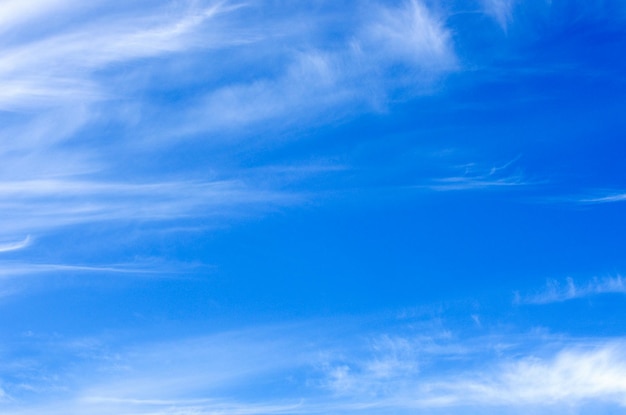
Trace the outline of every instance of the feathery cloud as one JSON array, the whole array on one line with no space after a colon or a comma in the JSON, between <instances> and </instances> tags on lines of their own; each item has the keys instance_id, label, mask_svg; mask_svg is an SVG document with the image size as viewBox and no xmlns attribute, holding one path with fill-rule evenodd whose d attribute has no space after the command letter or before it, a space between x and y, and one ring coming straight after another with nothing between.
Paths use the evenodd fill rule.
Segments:
<instances>
[{"instance_id":1,"label":"feathery cloud","mask_svg":"<svg viewBox=\"0 0 626 415\"><path fill-rule=\"evenodd\" d=\"M600 278L596 277L582 285L576 284L572 278L567 278L564 284L554 280L548 281L546 288L540 293L523 297L517 294L515 301L522 304L546 304L571 300L579 298L583 298L595 295L615 293L616 294L626 294L626 280L619 275L615 277Z\"/></svg>"},{"instance_id":2,"label":"feathery cloud","mask_svg":"<svg viewBox=\"0 0 626 415\"><path fill-rule=\"evenodd\" d=\"M50 413L129 413L140 414L195 413L251 414L255 413L286 414L360 413L367 414L430 412L515 413L531 410L539 414L549 414L564 408L580 408L586 405L604 405L626 408L626 382L623 375L626 370L626 357L623 340L535 339L531 336L459 337L449 334L418 335L380 334L371 338L346 336L310 325L297 325L297 331L288 325L219 333L209 336L134 346L112 356L92 341L68 344L66 352L81 353L80 366L92 368L81 375L55 376L51 373L43 379L31 379L41 391L49 390L51 381L58 387L79 381L81 385L63 399L35 405L29 408ZM6 393L17 402L33 394L8 381ZM270 397L266 390L276 390ZM86 347L88 354L79 352Z\"/></svg>"},{"instance_id":3,"label":"feathery cloud","mask_svg":"<svg viewBox=\"0 0 626 415\"><path fill-rule=\"evenodd\" d=\"M235 181L136 183L114 183L103 181L79 181L55 179L0 183L0 206L5 214L0 221L4 232L34 232L63 226L108 221L132 220L145 221L165 221L184 218L237 215L242 213L241 208L247 207L249 213L255 206L263 208L293 203L299 199L296 195L248 187L244 183Z\"/></svg>"},{"instance_id":4,"label":"feathery cloud","mask_svg":"<svg viewBox=\"0 0 626 415\"><path fill-rule=\"evenodd\" d=\"M626 403L626 380L623 375L626 370L626 356L623 343L617 342L611 342L590 348L566 347L550 358L525 357L518 360L500 363L490 371L427 384L420 389L430 395L424 403L439 402L444 406L471 405L483 406L522 407L527 406L541 407L548 411L552 405L575 406L594 400L624 407Z\"/></svg>"},{"instance_id":5,"label":"feathery cloud","mask_svg":"<svg viewBox=\"0 0 626 415\"><path fill-rule=\"evenodd\" d=\"M31 244L32 240L30 236L28 236L23 240L21 241L2 244L0 244L0 253L7 252L15 251L23 249L27 247Z\"/></svg>"},{"instance_id":6,"label":"feathery cloud","mask_svg":"<svg viewBox=\"0 0 626 415\"><path fill-rule=\"evenodd\" d=\"M516 4L517 0L481 0L484 12L492 17L500 26L506 33L509 22L513 19L513 10Z\"/></svg>"},{"instance_id":7,"label":"feathery cloud","mask_svg":"<svg viewBox=\"0 0 626 415\"><path fill-rule=\"evenodd\" d=\"M0 81L7 86L0 94L0 108L7 110L27 110L35 108L57 107L61 105L73 105L88 104L94 101L109 98L115 92L107 88L95 71L101 71L109 65L121 62L158 56L196 47L209 47L233 43L224 39L211 41L206 38L201 44L190 37L199 26L219 14L233 9L214 4L204 8L193 8L186 10L164 9L157 7L140 10L130 17L121 18L97 19L93 16L82 25L72 25L67 30L57 31L35 40L30 39L7 45L0 61ZM52 10L50 14L71 12L73 8L60 8L60 10ZM63 2L47 2L50 7L63 5Z\"/></svg>"},{"instance_id":8,"label":"feathery cloud","mask_svg":"<svg viewBox=\"0 0 626 415\"><path fill-rule=\"evenodd\" d=\"M400 89L410 90L414 94L424 93L435 79L456 69L457 64L450 33L442 19L430 11L422 2L411 0L396 6L376 5L366 13L356 9L358 17L353 27L348 29L349 35L329 45L322 42L288 48L280 61L285 63L273 70L274 76L259 77L251 81L230 83L206 94L189 113L188 119L205 120L198 123L184 125L194 125L194 131L206 129L240 128L249 124L259 125L260 121L278 120L289 125L300 122L310 122L318 118L341 117L351 113L354 109L372 111L385 106L389 95ZM267 47L266 42L260 42L254 46L260 48ZM399 73L398 67L404 67L403 75Z\"/></svg>"},{"instance_id":9,"label":"feathery cloud","mask_svg":"<svg viewBox=\"0 0 626 415\"><path fill-rule=\"evenodd\" d=\"M451 191L474 190L503 188L521 186L526 186L532 183L523 175L521 168L515 164L519 158L518 157L502 165L489 168L472 163L463 165L458 168L463 170L463 174L440 178L432 180L431 184L418 186L420 188L424 188L436 191Z\"/></svg>"},{"instance_id":10,"label":"feathery cloud","mask_svg":"<svg viewBox=\"0 0 626 415\"><path fill-rule=\"evenodd\" d=\"M399 89L419 89L456 67L451 35L443 19L421 2L413 0L390 6L377 4L370 8L329 9L316 16L299 13L308 24L294 24L292 15L267 4L216 2L180 2L164 5L147 1L138 6L128 5L119 13L96 2L92 8L76 8L66 1L42 1L38 3L51 17L82 17L62 26L43 22L37 32L25 33L24 26L44 16L37 10L11 2L3 4L23 23L7 26L13 35L4 46L5 53L0 58L0 82L7 87L0 92L0 108L5 109L6 121L0 130L1 160L0 206L6 213L0 221L5 232L36 233L43 229L108 220L162 220L236 210L236 206L267 205L296 198L277 190L281 185L259 188L256 181L220 173L220 165L211 166L223 180L211 183L193 173L176 172L191 179L177 183L158 177L148 184L125 183L115 172L125 168L125 177L138 175L131 166L121 166L116 154L130 152L163 154L183 136L204 134L212 137L251 126L265 128L269 125L294 126L384 106L388 95ZM192 82L195 91L172 103L146 98L164 87L152 78L156 74L166 85ZM354 15L341 36L332 40L303 31L303 27L334 25L333 20L346 14ZM232 58L223 65L206 66L221 49L232 51ZM179 63L194 72L194 79L179 80ZM276 8L264 21L252 16L262 7ZM231 70L243 62L256 68L252 73ZM100 134L99 125L119 127L115 134ZM404 68L402 77L397 77L399 65ZM155 129L153 119L159 118L159 127ZM277 28L268 33L267 25Z\"/></svg>"},{"instance_id":11,"label":"feathery cloud","mask_svg":"<svg viewBox=\"0 0 626 415\"><path fill-rule=\"evenodd\" d=\"M604 195L593 196L587 197L581 197L576 201L583 204L599 204L621 202L626 201L626 193L620 192L615 192L611 193L608 193Z\"/></svg>"}]
</instances>

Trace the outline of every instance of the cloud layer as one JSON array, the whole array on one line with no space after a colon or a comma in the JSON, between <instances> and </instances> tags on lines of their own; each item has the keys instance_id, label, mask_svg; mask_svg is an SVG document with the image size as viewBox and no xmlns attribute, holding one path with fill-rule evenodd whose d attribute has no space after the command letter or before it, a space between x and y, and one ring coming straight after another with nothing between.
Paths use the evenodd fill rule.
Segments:
<instances>
[{"instance_id":1,"label":"cloud layer","mask_svg":"<svg viewBox=\"0 0 626 415\"><path fill-rule=\"evenodd\" d=\"M450 331L413 334L388 333L353 337L332 333L313 324L259 328L220 333L204 337L141 345L111 355L102 341L57 342L54 349L77 354L74 361L83 363L71 370L88 371L60 376L50 373L44 378L23 379L21 386L5 382L5 395L11 404L78 383L69 388L74 391L42 408L33 405L33 411L45 409L47 413L73 413L168 414L173 413L280 414L362 413L369 414L426 412L431 413L498 413L511 414L529 410L539 414L594 405L626 407L626 385L623 374L626 370L626 358L623 339L575 340L556 336L538 339L526 333L522 336L478 336L460 340Z\"/></svg>"},{"instance_id":2,"label":"cloud layer","mask_svg":"<svg viewBox=\"0 0 626 415\"><path fill-rule=\"evenodd\" d=\"M424 93L434 79L456 68L451 36L443 18L418 1L342 9L323 6L319 15L309 15L306 7L293 9L254 3L206 2L155 3L151 1L111 8L100 2L78 8L73 2L60 0L31 3L3 2L1 29L10 34L3 40L5 53L0 59L0 82L7 86L0 91L2 158L0 190L4 238L104 220L166 220L238 210L236 206L271 205L280 200L295 200L291 195L281 195L280 183L260 187L259 181L216 163L202 167L202 151L186 166L178 166L167 174L152 160L166 158L169 151L188 136L212 143L223 136L252 127L264 129L269 125L300 127L320 119L339 119L356 112L382 109L397 90L413 90L412 94ZM322 34L350 15L337 38L327 39ZM140 160L152 173L152 181L126 160ZM173 101L158 99L173 89L188 91ZM255 14L269 9L266 19L257 19ZM237 70L242 64L254 68L254 72ZM183 181L172 180L171 175L186 177ZM37 24L38 31L25 30Z\"/></svg>"}]
</instances>

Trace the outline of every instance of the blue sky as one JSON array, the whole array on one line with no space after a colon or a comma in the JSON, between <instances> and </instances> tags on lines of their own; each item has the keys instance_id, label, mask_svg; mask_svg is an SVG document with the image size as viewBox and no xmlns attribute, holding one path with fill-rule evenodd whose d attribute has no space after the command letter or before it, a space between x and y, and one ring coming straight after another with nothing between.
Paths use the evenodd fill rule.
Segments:
<instances>
[{"instance_id":1,"label":"blue sky","mask_svg":"<svg viewBox=\"0 0 626 415\"><path fill-rule=\"evenodd\" d=\"M624 171L626 120L626 5L620 0L514 0L214 1L196 0L119 2L55 0L3 0L0 7L0 414L250 415L255 414L619 414L626 409L625 254L626 175Z\"/></svg>"}]
</instances>

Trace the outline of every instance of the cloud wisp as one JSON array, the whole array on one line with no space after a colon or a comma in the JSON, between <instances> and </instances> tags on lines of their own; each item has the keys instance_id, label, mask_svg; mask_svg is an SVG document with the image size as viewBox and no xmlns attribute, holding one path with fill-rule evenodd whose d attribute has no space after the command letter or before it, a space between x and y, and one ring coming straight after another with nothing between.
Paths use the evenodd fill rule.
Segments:
<instances>
[{"instance_id":1,"label":"cloud wisp","mask_svg":"<svg viewBox=\"0 0 626 415\"><path fill-rule=\"evenodd\" d=\"M221 181L208 181L178 165L168 178L157 174L150 183L125 180L143 175L117 156L160 159L184 137L202 135L201 141L223 140L222 136L252 126L302 126L320 120L384 108L389 98L401 90L412 96L427 92L434 80L457 68L451 32L443 18L421 1L411 0L391 6L377 3L371 7L321 8L317 14L306 13L308 6L278 7L259 2L246 3L195 1L161 4L151 1L111 8L100 2L78 7L65 0L41 0L28 6L14 1L4 2L0 8L15 18L0 20L0 29L12 34L3 41L4 54L0 58L0 82L7 87L0 92L0 106L4 122L1 128L0 205L4 213L0 223L5 234L34 234L64 226L114 220L168 221L177 218L242 212L252 206L284 204L300 197L280 190L280 183L264 187L256 179L242 180L239 174L225 174L218 163L209 167ZM155 98L173 88L185 90L175 102ZM335 39L321 36L329 28L340 33ZM224 51L230 51L223 65L206 65L224 58ZM260 20L257 13L269 7L273 11ZM68 24L51 24L50 15ZM171 176L192 178L175 183ZM232 70L244 66L252 67L255 71ZM338 30L337 20L350 22ZM195 76L182 76L182 67ZM201 153L193 161L200 165ZM27 30L36 24L38 31Z\"/></svg>"},{"instance_id":2,"label":"cloud wisp","mask_svg":"<svg viewBox=\"0 0 626 415\"><path fill-rule=\"evenodd\" d=\"M346 112L341 107L385 102L387 94L395 89L429 85L432 79L457 68L450 32L442 19L419 1L411 0L393 8L376 4L373 11L363 7L348 11L351 25L342 37L331 42L313 38L301 27L327 26L324 20L331 21L341 17L330 11L294 23L293 16L277 8L270 22L253 19L248 11L269 7L258 3L239 4L223 2L185 2L167 7L150 4L146 8L125 10L122 14L97 18L88 13L84 23L61 30L53 25L38 38L33 39L14 28L18 41L7 44L0 62L0 81L7 86L0 94L0 106L6 110L48 110L61 107L73 108L113 100L137 100L137 84L148 90L156 89L144 75L139 80L130 75L131 84L125 84L112 67L129 64L135 73L145 67L144 62L149 59L180 60L194 64L193 53L212 58L214 51L231 49L236 57L252 63L260 75L232 79L220 84L212 84L213 75L193 81L207 91L202 99L179 103L178 111L188 114L181 119L171 118L171 131L183 131L188 118L195 118L198 129L233 128L259 120L304 118L307 113L324 113L331 107ZM43 2L55 14L64 16L73 10L65 1ZM23 19L36 19L39 15L30 9L16 8L12 2L4 7L21 11ZM210 69L225 78L233 62L226 62L223 69L215 66ZM151 107L151 103L140 100L135 103L140 107ZM405 67L405 76L398 77L398 65ZM179 73L167 73L167 68L161 76L178 77ZM272 60L273 64L268 63L267 54L276 55ZM170 115L169 108L161 108L164 116ZM278 28L268 33L267 26ZM295 11L302 17L305 9ZM391 68L395 76L388 75Z\"/></svg>"},{"instance_id":3,"label":"cloud wisp","mask_svg":"<svg viewBox=\"0 0 626 415\"><path fill-rule=\"evenodd\" d=\"M9 262L3 263L0 267L0 279L31 275L41 275L57 273L64 273L62 274L75 273L84 274L89 273L114 274L151 275L165 275L180 274L185 272L185 266L181 264L172 265L161 262L157 263L140 261L130 264L87 265L56 264L44 263L29 263Z\"/></svg>"},{"instance_id":4,"label":"cloud wisp","mask_svg":"<svg viewBox=\"0 0 626 415\"><path fill-rule=\"evenodd\" d=\"M597 401L626 407L626 381L623 375L626 370L626 357L623 343L618 342L614 343L609 342L589 349L578 347L567 347L548 358L527 357L499 364L492 371L462 376L459 378L429 383L421 389L433 395L417 403L439 405L445 406L468 405L503 407L538 407L549 413L550 407L559 405L573 407L589 402Z\"/></svg>"},{"instance_id":5,"label":"cloud wisp","mask_svg":"<svg viewBox=\"0 0 626 415\"><path fill-rule=\"evenodd\" d=\"M516 293L515 302L521 304L546 304L562 302L575 299L588 297L603 294L626 294L626 279L619 275L615 277L594 278L585 284L576 284L572 278L567 278L564 284L554 280L548 281L545 290L537 294L523 297Z\"/></svg>"},{"instance_id":6,"label":"cloud wisp","mask_svg":"<svg viewBox=\"0 0 626 415\"><path fill-rule=\"evenodd\" d=\"M29 236L28 236L21 241L8 243L0 244L0 253L16 251L23 249L27 247L31 244L32 240L33 239Z\"/></svg>"},{"instance_id":7,"label":"cloud wisp","mask_svg":"<svg viewBox=\"0 0 626 415\"><path fill-rule=\"evenodd\" d=\"M233 9L233 7L223 7L219 4L212 4L206 7L195 7L179 10L172 8L153 7L125 14L124 18L97 19L93 16L82 25L72 25L68 30L47 32L45 37L35 40L30 39L5 46L5 52L0 60L0 80L8 86L0 94L0 107L7 109L25 109L55 107L65 104L71 105L86 104L99 99L105 99L115 92L105 89L94 72L116 63L160 56L200 46L211 47L233 43L225 39L210 41L206 37L201 45L191 37L203 23ZM52 14L69 14L76 9L67 6L69 2L45 2L52 10ZM25 18L34 17L29 13L24 13Z\"/></svg>"},{"instance_id":8,"label":"cloud wisp","mask_svg":"<svg viewBox=\"0 0 626 415\"><path fill-rule=\"evenodd\" d=\"M471 146L480 154L552 148L551 126L583 111L588 102L564 102L574 95L567 75L580 69L523 78L518 73L544 65L534 57L540 34L505 45L482 25L487 13L506 31L517 3L513 0L476 0L470 21L462 11L449 18L459 3L416 0L350 2L224 1L191 0L118 2L61 0L5 1L0 6L0 155L0 255L0 279L16 286L42 282L46 289L7 304L0 354L0 414L118 414L122 415L347 414L552 413L589 404L626 408L626 339L585 339L522 339L500 328L491 329L486 314L467 312L463 329L448 329L429 321L426 325L379 322L344 329L337 316L327 322L220 332L220 318L235 326L281 315L360 310L428 298L449 281L455 292L497 288L496 268L509 266L517 247L541 235L530 231L550 221L539 210L498 212L499 204L432 204L382 197L374 201L351 197L351 183L365 191L399 183L428 194L530 187L532 180L513 160L501 165L418 165L429 139L435 147ZM218 237L199 232L179 239L172 229L204 229L309 201L308 193L321 190L346 198L314 212L269 221ZM626 293L626 284L620 276L577 285L571 279L518 302L544 304L608 293ZM87 275L149 275L137 291L124 281L114 292L86 279L76 291L47 292L58 280ZM447 84L455 90L398 108L408 100L431 95L480 48L488 67L507 72L499 81L490 70L466 71ZM185 260L199 261L215 257L224 271L216 278L189 271L193 286L157 277L186 271ZM62 333L89 333L103 338L99 347L67 345ZM550 48L536 51L565 64L561 54L577 54L557 43L569 33L551 37ZM527 114L526 94L543 91L560 99L540 102ZM621 191L577 201L588 204L620 202L626 198ZM50 333L48 340L16 334L32 328ZM581 123L589 130L599 107ZM182 260L138 260L153 255ZM304 160L334 160L304 167ZM510 216L520 226L499 226ZM510 96L516 103L494 112ZM386 119L359 116L390 112ZM335 174L354 159L356 168ZM466 226L478 213L487 220ZM466 40L456 30L477 31ZM346 129L335 127L347 120L358 120ZM533 127L514 132L510 125ZM432 122L415 125L433 113Z\"/></svg>"},{"instance_id":9,"label":"cloud wisp","mask_svg":"<svg viewBox=\"0 0 626 415\"><path fill-rule=\"evenodd\" d=\"M433 179L430 184L421 185L416 187L436 191L462 191L494 189L528 186L535 183L528 180L516 164L518 157L502 165L489 168L472 163L463 165L457 168L457 170L463 170L462 174Z\"/></svg>"},{"instance_id":10,"label":"cloud wisp","mask_svg":"<svg viewBox=\"0 0 626 415\"><path fill-rule=\"evenodd\" d=\"M626 193L622 192L608 192L603 195L594 196L590 197L583 197L576 199L577 202L583 204L601 204L622 202L626 201Z\"/></svg>"},{"instance_id":11,"label":"cloud wisp","mask_svg":"<svg viewBox=\"0 0 626 415\"><path fill-rule=\"evenodd\" d=\"M484 12L493 18L500 26L506 33L508 25L513 17L513 11L517 0L481 0L482 5Z\"/></svg>"},{"instance_id":12,"label":"cloud wisp","mask_svg":"<svg viewBox=\"0 0 626 415\"><path fill-rule=\"evenodd\" d=\"M234 82L211 91L202 98L188 115L189 119L206 119L205 123L196 123L194 131L205 129L212 130L244 126L279 120L288 125L312 121L320 117L326 119L350 114L356 111L377 111L385 108L389 100L399 89L412 91L401 95L427 94L434 80L457 69L450 30L446 28L442 17L438 16L417 0L411 0L395 6L374 5L373 10L364 11L358 8L352 11L358 18L343 16L354 24L343 37L328 45L322 42L297 46L301 33L294 36L294 43L278 60L282 65L271 69L277 75L261 77L245 82ZM253 47L263 48L280 39L271 37L260 42ZM287 25L279 19L275 24L281 28ZM317 22L305 22L312 27Z\"/></svg>"},{"instance_id":13,"label":"cloud wisp","mask_svg":"<svg viewBox=\"0 0 626 415\"><path fill-rule=\"evenodd\" d=\"M27 390L5 381L5 394L12 399L6 410L12 411L21 406L21 413L78 413L163 414L180 413L237 415L261 413L274 414L294 414L353 413L373 415L389 413L408 414L420 411L431 413L448 413L513 414L529 410L539 414L549 414L564 408L581 408L587 405L606 405L618 408L626 407L625 355L623 339L568 340L561 338L537 340L528 335L515 337L492 336L460 337L448 331L427 334L387 333L354 338L307 325L294 327L287 325L218 333L208 336L134 346L112 356L101 346L94 347L93 342L74 342L66 351L91 357L72 370L91 369L79 375L55 376L51 373L43 379L22 379L22 385L34 384ZM31 406L24 401L34 393L64 387L79 381L64 398ZM86 346L90 353L79 352Z\"/></svg>"},{"instance_id":14,"label":"cloud wisp","mask_svg":"<svg viewBox=\"0 0 626 415\"><path fill-rule=\"evenodd\" d=\"M5 213L0 221L4 232L15 233L25 231L36 232L63 226L108 221L167 221L186 218L231 216L244 215L259 207L263 208L294 203L299 199L297 195L250 187L239 181L179 182L143 183L130 183L98 181L38 180L0 183L0 205Z\"/></svg>"}]
</instances>

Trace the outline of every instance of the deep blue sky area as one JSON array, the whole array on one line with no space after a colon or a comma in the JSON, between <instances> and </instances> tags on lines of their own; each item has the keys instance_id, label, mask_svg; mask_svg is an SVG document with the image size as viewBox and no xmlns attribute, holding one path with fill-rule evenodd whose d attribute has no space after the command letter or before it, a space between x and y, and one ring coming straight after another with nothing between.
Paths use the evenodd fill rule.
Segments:
<instances>
[{"instance_id":1,"label":"deep blue sky area","mask_svg":"<svg viewBox=\"0 0 626 415\"><path fill-rule=\"evenodd\" d=\"M619 414L626 409L626 257L624 248L626 192L626 4L620 0L522 0L210 1L79 2L72 0L6 0L0 8L0 415L60 414L172 415L459 414Z\"/></svg>"}]
</instances>

